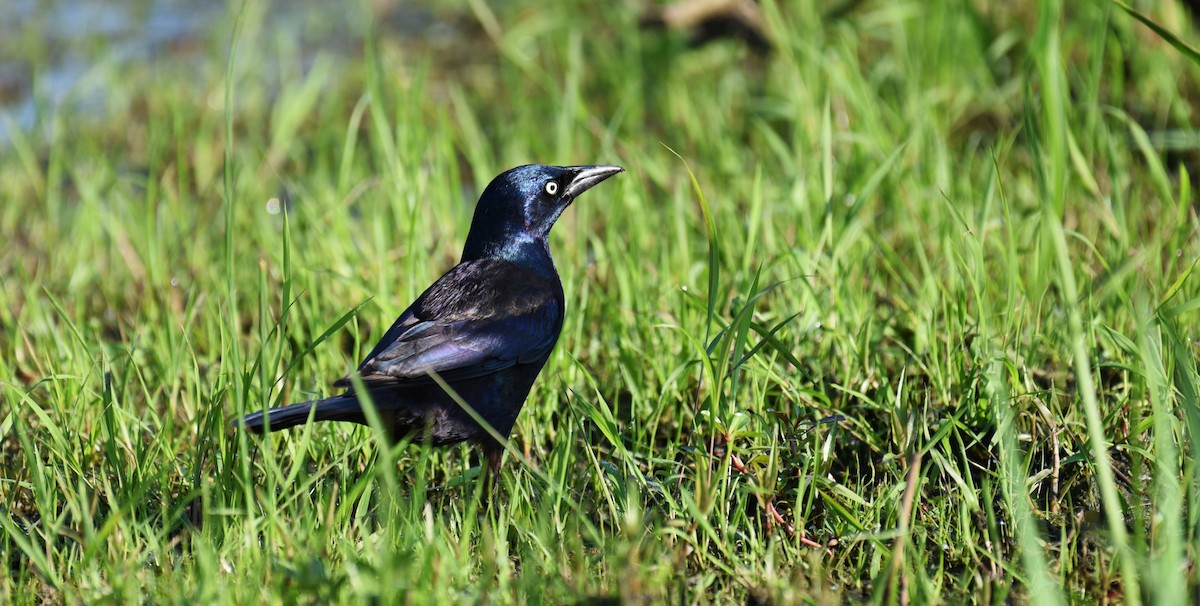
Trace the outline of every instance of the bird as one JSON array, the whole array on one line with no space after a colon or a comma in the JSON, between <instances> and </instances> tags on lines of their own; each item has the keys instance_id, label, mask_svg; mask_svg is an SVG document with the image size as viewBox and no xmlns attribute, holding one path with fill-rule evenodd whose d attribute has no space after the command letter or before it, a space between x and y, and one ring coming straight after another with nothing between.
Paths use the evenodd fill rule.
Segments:
<instances>
[{"instance_id":1,"label":"bird","mask_svg":"<svg viewBox=\"0 0 1200 606\"><path fill-rule=\"evenodd\" d=\"M564 322L565 302L563 287L549 248L548 235L555 222L579 195L625 169L614 165L558 166L531 164L512 168L494 178L479 197L460 262L435 281L400 315L355 370L374 405L392 442L407 438L440 446L468 441L479 445L487 462L489 479L498 477L504 447L442 387L435 375L506 441L532 387L558 340ZM234 424L258 434L319 421L341 421L369 424L349 374L332 385L345 391L328 398L273 408L246 415Z\"/></svg>"}]
</instances>

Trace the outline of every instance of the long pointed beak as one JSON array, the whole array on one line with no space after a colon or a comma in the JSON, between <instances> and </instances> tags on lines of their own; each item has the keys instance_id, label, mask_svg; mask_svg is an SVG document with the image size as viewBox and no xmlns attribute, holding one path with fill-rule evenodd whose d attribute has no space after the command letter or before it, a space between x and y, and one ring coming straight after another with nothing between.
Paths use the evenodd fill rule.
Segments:
<instances>
[{"instance_id":1,"label":"long pointed beak","mask_svg":"<svg viewBox=\"0 0 1200 606\"><path fill-rule=\"evenodd\" d=\"M572 200L587 190L610 177L625 170L623 167L612 165L594 165L590 166L578 166L566 167L570 170L577 172L565 191L567 197Z\"/></svg>"}]
</instances>

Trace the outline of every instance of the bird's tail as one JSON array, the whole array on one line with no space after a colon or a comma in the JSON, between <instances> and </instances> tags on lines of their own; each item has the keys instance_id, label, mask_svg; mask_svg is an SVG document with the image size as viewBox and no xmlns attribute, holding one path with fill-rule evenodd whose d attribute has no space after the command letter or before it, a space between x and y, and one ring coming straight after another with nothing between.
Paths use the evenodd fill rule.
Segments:
<instances>
[{"instance_id":1,"label":"bird's tail","mask_svg":"<svg viewBox=\"0 0 1200 606\"><path fill-rule=\"evenodd\" d=\"M355 394L345 394L328 398L269 409L265 412L258 412L247 415L234 424L256 433L279 430L305 424L311 416L314 421L344 421L363 422L363 413Z\"/></svg>"}]
</instances>

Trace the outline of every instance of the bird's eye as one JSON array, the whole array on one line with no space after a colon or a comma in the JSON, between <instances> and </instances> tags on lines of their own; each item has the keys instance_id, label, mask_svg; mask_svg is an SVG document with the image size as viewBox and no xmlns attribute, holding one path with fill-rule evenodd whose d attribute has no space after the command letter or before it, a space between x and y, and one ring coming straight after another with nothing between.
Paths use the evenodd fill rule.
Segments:
<instances>
[{"instance_id":1,"label":"bird's eye","mask_svg":"<svg viewBox=\"0 0 1200 606\"><path fill-rule=\"evenodd\" d=\"M549 195L556 195L559 190L559 186L557 182L553 181L547 181L544 187L545 192Z\"/></svg>"}]
</instances>

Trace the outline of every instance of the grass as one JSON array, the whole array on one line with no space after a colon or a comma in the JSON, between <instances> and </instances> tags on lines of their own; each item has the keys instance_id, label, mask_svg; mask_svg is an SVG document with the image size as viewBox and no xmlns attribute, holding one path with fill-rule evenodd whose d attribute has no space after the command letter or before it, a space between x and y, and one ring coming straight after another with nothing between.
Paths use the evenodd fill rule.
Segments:
<instances>
[{"instance_id":1,"label":"grass","mask_svg":"<svg viewBox=\"0 0 1200 606\"><path fill-rule=\"evenodd\" d=\"M451 49L400 40L353 8L362 52L314 49L257 3L234 9L202 36L191 60L111 61L101 40L95 65L60 106L43 97L37 122L0 149L0 520L0 602L537 602L1008 603L1182 603L1199 597L1200 388L1194 327L1200 302L1192 176L1198 173L1196 22L1173 1L1152 10L1103 2L861 3L840 14L806 3L762 2L774 50L759 57L735 40L690 48L683 33L641 29L630 6L520 1L491 6L474 0L438 11L466 32ZM420 290L457 260L478 191L505 167L530 162L619 164L629 168L567 210L552 239L570 310L561 341L519 418L493 508L481 511L470 450L383 445L367 427L325 423L258 440L228 424L244 412L326 394ZM53 52L34 21L0 46L40 78Z\"/></svg>"}]
</instances>

